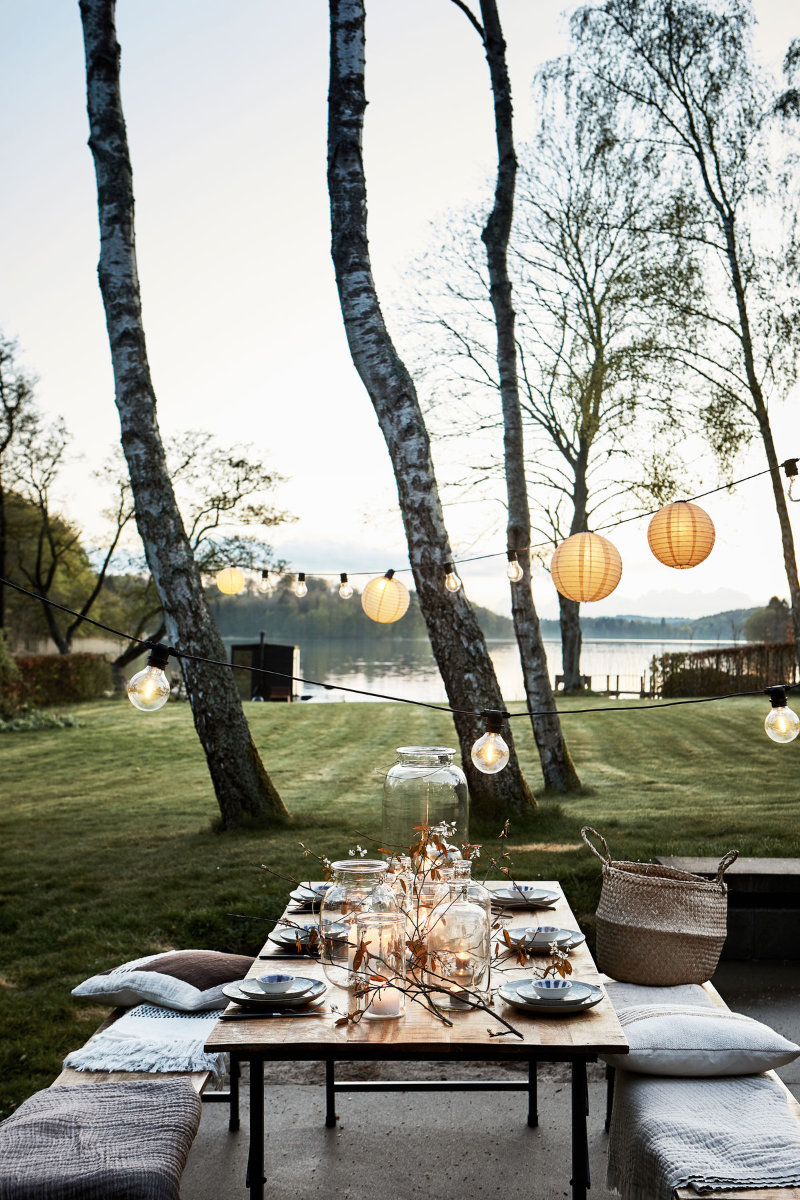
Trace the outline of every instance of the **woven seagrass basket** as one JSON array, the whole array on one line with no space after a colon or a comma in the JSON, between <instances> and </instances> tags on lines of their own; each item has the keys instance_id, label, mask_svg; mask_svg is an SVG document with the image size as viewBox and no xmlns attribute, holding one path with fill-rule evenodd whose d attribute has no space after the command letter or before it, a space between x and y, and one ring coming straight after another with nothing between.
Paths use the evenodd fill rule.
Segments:
<instances>
[{"instance_id":1,"label":"woven seagrass basket","mask_svg":"<svg viewBox=\"0 0 800 1200\"><path fill-rule=\"evenodd\" d=\"M724 872L738 857L738 851L731 851L721 861L714 881L658 864L614 861L602 836L590 826L580 830L584 841L604 865L601 895L597 911L597 932L596 955L599 969L617 980L650 986L665 986L708 981L716 968L725 938L727 926L727 888L722 879ZM602 855L588 835L597 839L603 847Z\"/></svg>"}]
</instances>

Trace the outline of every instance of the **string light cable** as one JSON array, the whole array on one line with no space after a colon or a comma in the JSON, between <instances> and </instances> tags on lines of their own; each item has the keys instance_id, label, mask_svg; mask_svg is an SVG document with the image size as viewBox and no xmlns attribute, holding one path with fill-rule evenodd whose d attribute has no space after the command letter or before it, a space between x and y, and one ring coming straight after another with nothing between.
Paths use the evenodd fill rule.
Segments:
<instances>
[{"instance_id":1,"label":"string light cable","mask_svg":"<svg viewBox=\"0 0 800 1200\"><path fill-rule=\"evenodd\" d=\"M765 695L770 697L771 709L765 721L765 730L771 739L780 743L792 742L800 733L800 719L786 704L786 693L800 690L800 683L775 685L759 690L729 693L719 696L685 698L631 706L621 705L585 708L534 710L526 708L514 712L492 709L465 709L311 679L275 670L210 658L127 634L0 576L0 583L28 597L73 616L120 639L140 645L149 652L145 668L133 676L128 684L128 694L132 704L142 711L156 711L165 705L169 697L170 687L165 672L170 657L300 683L311 686L416 706L439 712L483 718L487 730L472 747L472 761L478 769L489 774L497 773L508 763L509 749L501 734L502 722L520 717L536 717L602 714L608 712L635 712Z\"/></svg>"},{"instance_id":2,"label":"string light cable","mask_svg":"<svg viewBox=\"0 0 800 1200\"><path fill-rule=\"evenodd\" d=\"M507 557L507 576L512 583L520 582L524 577L523 567L517 560L517 555L527 552L531 557L542 556L553 549L552 541L542 541L525 547L443 560L441 564L445 586L449 592L458 592L462 586L455 567L502 557ZM768 468L718 486L679 502L683 504L691 504L723 491L728 491L743 484L781 470L788 480L788 499L800 503L800 496L793 496L793 487L797 484L800 458L795 457L786 459L775 467ZM657 515L662 509L649 509L598 527L593 533L605 533L627 524ZM338 578L344 583L341 572L316 571L299 574L293 588L301 598L307 592L302 590L307 574L319 578ZM349 577L364 577L377 575L375 570L349 572ZM393 573L412 573L412 567L402 567ZM350 598L346 590L343 599Z\"/></svg>"}]
</instances>

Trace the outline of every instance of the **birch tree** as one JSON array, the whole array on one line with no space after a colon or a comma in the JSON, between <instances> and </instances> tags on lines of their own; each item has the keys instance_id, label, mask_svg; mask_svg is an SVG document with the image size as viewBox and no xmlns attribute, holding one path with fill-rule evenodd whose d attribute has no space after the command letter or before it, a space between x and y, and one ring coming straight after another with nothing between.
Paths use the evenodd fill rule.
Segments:
<instances>
[{"instance_id":1,"label":"birch tree","mask_svg":"<svg viewBox=\"0 0 800 1200\"><path fill-rule=\"evenodd\" d=\"M344 324L352 359L373 404L392 461L415 584L433 650L451 705L476 817L495 819L526 812L535 802L520 770L511 734L503 732L512 754L506 769L494 776L480 774L471 763L470 748L486 728L475 710L505 708L481 629L463 592L447 593L443 587L444 565L453 558L442 512L429 441L413 379L396 351L385 325L371 271L366 218L366 186L362 154L362 133L365 107L364 0L330 0L331 30L328 147L328 183L331 207L332 253Z\"/></svg>"},{"instance_id":2,"label":"birch tree","mask_svg":"<svg viewBox=\"0 0 800 1200\"><path fill-rule=\"evenodd\" d=\"M516 318L507 260L513 219L517 166L513 134L513 110L504 39L495 0L480 0L481 21L462 0L453 0L471 22L483 42L490 74L493 99L498 163L494 201L481 235L486 250L490 296L496 331L496 359L503 420L504 461L508 509L507 551L514 554L523 570L523 579L510 584L512 616L518 646L528 707L534 714L531 719L546 788L561 792L580 790L580 782L563 736L553 694L537 611L533 600L531 570L531 523L525 465L524 434L517 369Z\"/></svg>"},{"instance_id":3,"label":"birch tree","mask_svg":"<svg viewBox=\"0 0 800 1200\"><path fill-rule=\"evenodd\" d=\"M170 644L187 656L181 660L195 725L206 755L225 830L251 823L266 825L285 823L289 815L263 765L249 731L231 670L196 660L203 657L225 662L225 650L204 597L202 586L172 487L156 415L156 398L147 358L135 248L132 171L121 99L119 73L120 51L115 29L115 0L80 0L85 52L90 142L97 182L100 232L99 278L109 338L122 443L135 500L137 525L162 606Z\"/></svg>"},{"instance_id":4,"label":"birch tree","mask_svg":"<svg viewBox=\"0 0 800 1200\"><path fill-rule=\"evenodd\" d=\"M583 62L601 88L633 105L643 125L641 136L660 148L666 170L686 184L687 218L682 235L692 242L707 284L702 315L709 333L702 346L676 347L675 360L691 369L706 391L705 424L713 447L729 452L754 435L760 436L770 472L800 663L800 588L792 530L768 408L768 398L784 396L796 378L800 341L800 243L797 236L797 182L792 154L776 154L774 115L792 116L791 93L777 94L754 65L751 40L753 16L749 3L731 0L723 7L679 0L606 0L601 6L581 8L573 18L572 28ZM786 65L788 75L797 56L791 46Z\"/></svg>"}]
</instances>

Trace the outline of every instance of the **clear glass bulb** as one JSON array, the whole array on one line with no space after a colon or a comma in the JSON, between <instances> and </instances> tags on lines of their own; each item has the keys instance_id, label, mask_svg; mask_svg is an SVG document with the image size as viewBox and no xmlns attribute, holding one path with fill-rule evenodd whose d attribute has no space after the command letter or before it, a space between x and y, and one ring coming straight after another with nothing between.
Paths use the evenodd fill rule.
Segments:
<instances>
[{"instance_id":1,"label":"clear glass bulb","mask_svg":"<svg viewBox=\"0 0 800 1200\"><path fill-rule=\"evenodd\" d=\"M778 743L787 743L793 741L800 732L800 718L790 709L784 705L771 708L765 720L765 730L770 739Z\"/></svg>"},{"instance_id":2,"label":"clear glass bulb","mask_svg":"<svg viewBox=\"0 0 800 1200\"><path fill-rule=\"evenodd\" d=\"M163 670L153 666L148 666L133 676L128 683L127 690L129 699L136 708L142 711L155 711L163 707L167 702L170 692L170 685Z\"/></svg>"},{"instance_id":3,"label":"clear glass bulb","mask_svg":"<svg viewBox=\"0 0 800 1200\"><path fill-rule=\"evenodd\" d=\"M340 585L338 591L341 598L346 600L352 597L354 589L347 581L343 581Z\"/></svg>"},{"instance_id":4,"label":"clear glass bulb","mask_svg":"<svg viewBox=\"0 0 800 1200\"><path fill-rule=\"evenodd\" d=\"M515 583L519 582L523 579L524 573L523 568L516 558L515 558L507 563L507 576L510 581Z\"/></svg>"},{"instance_id":5,"label":"clear glass bulb","mask_svg":"<svg viewBox=\"0 0 800 1200\"><path fill-rule=\"evenodd\" d=\"M510 756L509 747L498 733L487 732L474 743L471 752L472 762L481 773L491 774L499 773L507 764Z\"/></svg>"},{"instance_id":6,"label":"clear glass bulb","mask_svg":"<svg viewBox=\"0 0 800 1200\"><path fill-rule=\"evenodd\" d=\"M292 586L294 593L298 598L304 598L307 594L308 589L304 579L299 579L294 582Z\"/></svg>"},{"instance_id":7,"label":"clear glass bulb","mask_svg":"<svg viewBox=\"0 0 800 1200\"><path fill-rule=\"evenodd\" d=\"M446 574L445 581L445 587L451 592L455 593L461 588L462 582L455 571L451 570Z\"/></svg>"},{"instance_id":8,"label":"clear glass bulb","mask_svg":"<svg viewBox=\"0 0 800 1200\"><path fill-rule=\"evenodd\" d=\"M262 593L267 593L271 591L273 587L273 584L269 577L268 571L264 570L260 581L258 585L259 591Z\"/></svg>"}]
</instances>

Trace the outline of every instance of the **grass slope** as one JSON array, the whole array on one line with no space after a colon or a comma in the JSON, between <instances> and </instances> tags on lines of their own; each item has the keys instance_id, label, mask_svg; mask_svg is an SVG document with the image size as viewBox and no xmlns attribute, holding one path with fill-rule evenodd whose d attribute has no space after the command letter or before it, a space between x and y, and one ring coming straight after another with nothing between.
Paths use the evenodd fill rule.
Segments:
<instances>
[{"instance_id":1,"label":"grass slope","mask_svg":"<svg viewBox=\"0 0 800 1200\"><path fill-rule=\"evenodd\" d=\"M397 745L454 742L449 716L405 705L348 703L247 706L258 747L295 820L291 830L220 835L213 830L218 809L187 704L171 704L159 714L140 714L123 702L77 706L81 728L0 735L0 1112L6 1114L29 1094L53 1081L65 1053L84 1042L105 1014L71 998L70 989L83 978L127 959L172 947L204 946L255 953L269 928L257 919L281 912L287 885L260 869L262 862L297 878L309 874L298 841L333 859L370 833L380 836L381 780L375 770L391 765ZM800 856L797 767L800 741L780 748L763 735L767 701L748 699L651 711L567 715L574 707L606 707L608 700L562 702L567 737L585 787L584 794L564 801L544 796L528 823L512 827L511 851L517 878L560 878L579 919L590 932L600 884L599 864L580 843L580 825L593 824L607 837L614 857L647 859L659 854L722 854L733 845L744 854ZM534 787L542 786L529 726L522 718L513 724L526 773ZM471 835L492 841L497 831L472 828Z\"/></svg>"}]
</instances>

